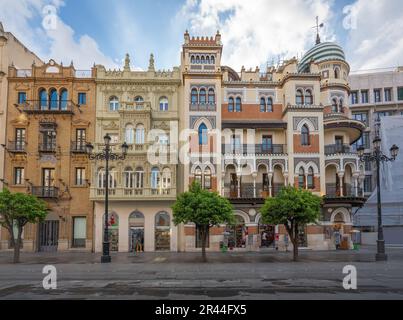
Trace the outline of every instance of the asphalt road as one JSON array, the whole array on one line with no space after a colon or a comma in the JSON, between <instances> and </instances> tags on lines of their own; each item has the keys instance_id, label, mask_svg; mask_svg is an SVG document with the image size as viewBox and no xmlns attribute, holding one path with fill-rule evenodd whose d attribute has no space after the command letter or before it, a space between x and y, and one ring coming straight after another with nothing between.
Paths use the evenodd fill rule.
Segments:
<instances>
[{"instance_id":1,"label":"asphalt road","mask_svg":"<svg viewBox=\"0 0 403 320\"><path fill-rule=\"evenodd\" d=\"M113 254L111 264L99 264L99 254L74 253L42 254L22 254L22 263L17 265L10 264L12 253L0 253L0 299L164 299L241 300L254 299L394 299L403 299L403 248L388 249L389 258L388 262L374 262L374 248L365 248L357 252L320 252L302 251L299 263L290 262L291 254L275 252L245 253L210 253L208 263L202 263L198 253L147 253L136 256L129 254ZM353 265L357 271L357 290L347 290L343 289L343 268L347 265ZM45 276L42 271L45 265L54 265L57 272L57 289L44 290L42 282Z\"/></svg>"}]
</instances>

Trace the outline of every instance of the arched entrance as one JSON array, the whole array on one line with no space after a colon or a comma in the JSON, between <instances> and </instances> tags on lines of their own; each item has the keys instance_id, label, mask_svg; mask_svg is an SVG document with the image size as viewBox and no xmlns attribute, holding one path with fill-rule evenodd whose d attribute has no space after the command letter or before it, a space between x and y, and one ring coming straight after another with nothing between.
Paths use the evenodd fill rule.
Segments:
<instances>
[{"instance_id":1,"label":"arched entrance","mask_svg":"<svg viewBox=\"0 0 403 320\"><path fill-rule=\"evenodd\" d=\"M235 216L236 221L234 225L228 225L226 231L228 235L228 247L229 249L238 248L245 248L246 244L247 230L245 225L245 221L243 217L239 215Z\"/></svg>"},{"instance_id":2,"label":"arched entrance","mask_svg":"<svg viewBox=\"0 0 403 320\"><path fill-rule=\"evenodd\" d=\"M155 221L155 250L158 251L163 251L170 250L170 237L171 233L170 222L170 217L168 213L166 212L160 212L156 214Z\"/></svg>"},{"instance_id":3,"label":"arched entrance","mask_svg":"<svg viewBox=\"0 0 403 320\"><path fill-rule=\"evenodd\" d=\"M134 251L139 252L144 251L144 230L145 220L144 216L141 212L137 211L130 213L129 220L129 251Z\"/></svg>"},{"instance_id":4,"label":"arched entrance","mask_svg":"<svg viewBox=\"0 0 403 320\"><path fill-rule=\"evenodd\" d=\"M108 234L110 246L110 251L118 251L119 247L119 216L114 212L112 212L108 214ZM103 216L103 229L104 227L105 216ZM102 231L102 240L103 238L103 232L104 228Z\"/></svg>"}]
</instances>

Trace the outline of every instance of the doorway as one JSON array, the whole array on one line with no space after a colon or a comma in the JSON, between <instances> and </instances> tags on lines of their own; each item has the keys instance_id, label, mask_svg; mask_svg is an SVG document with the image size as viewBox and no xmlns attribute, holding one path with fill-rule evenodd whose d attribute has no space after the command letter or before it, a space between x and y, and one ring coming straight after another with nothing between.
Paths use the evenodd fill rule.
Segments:
<instances>
[{"instance_id":1,"label":"doorway","mask_svg":"<svg viewBox=\"0 0 403 320\"><path fill-rule=\"evenodd\" d=\"M57 220L46 220L48 221L41 222L39 225L39 251L42 252L57 252L59 233L59 221Z\"/></svg>"},{"instance_id":2,"label":"doorway","mask_svg":"<svg viewBox=\"0 0 403 320\"><path fill-rule=\"evenodd\" d=\"M134 212L129 215L129 251L132 252L144 252L144 230L145 220L144 216L141 212L137 211Z\"/></svg>"}]
</instances>

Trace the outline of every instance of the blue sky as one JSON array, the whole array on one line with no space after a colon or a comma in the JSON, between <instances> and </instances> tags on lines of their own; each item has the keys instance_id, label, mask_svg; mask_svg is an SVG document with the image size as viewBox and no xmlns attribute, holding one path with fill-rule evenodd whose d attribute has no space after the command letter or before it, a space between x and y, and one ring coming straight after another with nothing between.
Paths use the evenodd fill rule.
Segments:
<instances>
[{"instance_id":1,"label":"blue sky","mask_svg":"<svg viewBox=\"0 0 403 320\"><path fill-rule=\"evenodd\" d=\"M223 64L227 64L239 70L242 65L246 67L264 66L269 62L301 55L314 44L315 34L315 16L320 15L320 21L325 23L325 28L321 30L322 40L337 41L344 49L353 70L395 66L402 63L403 58L402 24L399 12L403 12L403 5L400 0L213 0L113 0L0 0L0 19L3 23L5 30L11 32L32 50L45 60L52 58L69 64L72 59L77 67L87 69L95 62L114 68L120 67L127 51L130 54L133 68L147 69L149 53L154 53L157 68L167 69L180 64L179 57L184 31L188 28L191 34L213 36L218 28L221 32L224 45ZM42 25L44 7L50 4L57 10L58 24L54 30L45 30ZM347 16L342 10L352 4L357 28L347 29L342 25Z\"/></svg>"}]
</instances>

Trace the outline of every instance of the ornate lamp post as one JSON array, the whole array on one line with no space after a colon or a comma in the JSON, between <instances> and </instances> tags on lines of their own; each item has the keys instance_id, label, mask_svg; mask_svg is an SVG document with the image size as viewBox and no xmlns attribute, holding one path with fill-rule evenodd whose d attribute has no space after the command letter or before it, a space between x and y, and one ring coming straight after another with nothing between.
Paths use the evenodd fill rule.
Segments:
<instances>
[{"instance_id":1,"label":"ornate lamp post","mask_svg":"<svg viewBox=\"0 0 403 320\"><path fill-rule=\"evenodd\" d=\"M86 151L90 160L106 160L105 191L105 207L104 226L103 249L103 253L101 259L101 263L107 263L111 262L111 257L109 251L108 215L109 187L109 160L113 161L116 160L124 160L126 157L128 149L128 146L125 141L122 146L122 154L111 153L110 144L111 138L107 133L104 137L105 148L101 152L97 153L93 153L94 146L90 143L86 143Z\"/></svg>"},{"instance_id":2,"label":"ornate lamp post","mask_svg":"<svg viewBox=\"0 0 403 320\"><path fill-rule=\"evenodd\" d=\"M377 178L377 208L378 228L377 251L376 257L376 261L387 261L387 256L385 252L385 244L383 232L382 219L382 207L381 203L380 180L380 163L387 162L391 162L396 160L399 150L399 148L394 144L390 149L390 158L381 151L381 138L377 135L373 142L374 149L372 154L364 154L365 149L362 145L357 149L360 160L364 162L370 161L375 162L376 166Z\"/></svg>"}]
</instances>

